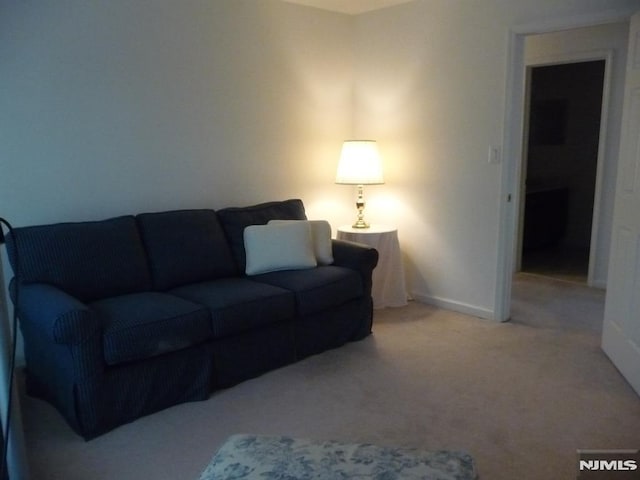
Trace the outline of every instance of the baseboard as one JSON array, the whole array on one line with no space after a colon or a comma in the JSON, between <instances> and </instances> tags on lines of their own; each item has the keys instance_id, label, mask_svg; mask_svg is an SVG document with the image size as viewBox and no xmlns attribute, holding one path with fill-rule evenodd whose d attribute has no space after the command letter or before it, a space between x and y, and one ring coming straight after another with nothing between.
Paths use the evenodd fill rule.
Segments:
<instances>
[{"instance_id":1,"label":"baseboard","mask_svg":"<svg viewBox=\"0 0 640 480\"><path fill-rule=\"evenodd\" d=\"M495 319L495 311L484 308L449 299L438 297L416 292L412 292L412 298L416 301L423 303L432 305L440 308L478 317L485 319Z\"/></svg>"}]
</instances>

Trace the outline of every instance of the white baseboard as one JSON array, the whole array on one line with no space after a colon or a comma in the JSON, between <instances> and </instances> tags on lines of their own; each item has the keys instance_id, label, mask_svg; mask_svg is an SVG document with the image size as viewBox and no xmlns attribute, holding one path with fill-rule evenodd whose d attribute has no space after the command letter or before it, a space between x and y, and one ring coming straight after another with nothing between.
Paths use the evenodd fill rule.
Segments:
<instances>
[{"instance_id":1,"label":"white baseboard","mask_svg":"<svg viewBox=\"0 0 640 480\"><path fill-rule=\"evenodd\" d=\"M495 311L484 308L449 299L438 297L416 292L412 292L412 298L416 301L449 310L486 319L495 320Z\"/></svg>"}]
</instances>

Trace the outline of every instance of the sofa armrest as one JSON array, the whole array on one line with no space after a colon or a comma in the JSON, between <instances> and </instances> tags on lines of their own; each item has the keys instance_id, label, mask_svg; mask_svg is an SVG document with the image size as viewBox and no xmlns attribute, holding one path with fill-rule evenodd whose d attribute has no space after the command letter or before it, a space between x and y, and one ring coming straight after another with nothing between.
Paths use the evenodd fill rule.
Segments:
<instances>
[{"instance_id":1,"label":"sofa armrest","mask_svg":"<svg viewBox=\"0 0 640 480\"><path fill-rule=\"evenodd\" d=\"M377 250L367 245L346 240L332 239L332 244L334 261L334 265L341 266L355 270L359 272L368 290L370 291L372 274L373 270L377 264L379 256Z\"/></svg>"},{"instance_id":2,"label":"sofa armrest","mask_svg":"<svg viewBox=\"0 0 640 480\"><path fill-rule=\"evenodd\" d=\"M18 313L21 322L27 323L30 331L36 330L55 344L77 345L89 339L93 334L101 329L100 322L86 305L74 297L51 285L39 283L20 285ZM15 283L12 287L14 301L15 299Z\"/></svg>"}]
</instances>

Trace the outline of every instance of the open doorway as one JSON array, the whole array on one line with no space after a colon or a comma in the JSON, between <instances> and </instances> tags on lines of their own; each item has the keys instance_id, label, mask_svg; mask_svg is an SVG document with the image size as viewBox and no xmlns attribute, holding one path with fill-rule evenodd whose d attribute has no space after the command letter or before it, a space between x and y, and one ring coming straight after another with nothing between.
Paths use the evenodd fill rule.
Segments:
<instances>
[{"instance_id":1,"label":"open doorway","mask_svg":"<svg viewBox=\"0 0 640 480\"><path fill-rule=\"evenodd\" d=\"M525 120L526 130L524 142L526 146L522 172L522 205L520 223L520 271L585 283L588 279L596 186L603 94L605 75L605 60L579 62L527 67L527 98L528 112Z\"/></svg>"},{"instance_id":2,"label":"open doorway","mask_svg":"<svg viewBox=\"0 0 640 480\"><path fill-rule=\"evenodd\" d=\"M495 287L495 318L503 322L511 318L511 299L514 273L520 271L522 244L522 217L524 209L525 188L521 181L525 176L522 171L526 166L525 158L526 147L523 143L523 132L527 132L525 110L527 95L525 89L527 75L530 67L598 60L605 60L605 81L598 167L590 247L588 285L603 289L607 286L613 210L616 192L617 162L621 128L621 115L624 98L625 70L629 29L628 17L619 16L570 19L550 25L545 23L514 27L509 34L509 59L507 73L503 155L505 160L501 184L501 199L499 213L501 220L498 242L497 280Z\"/></svg>"}]
</instances>

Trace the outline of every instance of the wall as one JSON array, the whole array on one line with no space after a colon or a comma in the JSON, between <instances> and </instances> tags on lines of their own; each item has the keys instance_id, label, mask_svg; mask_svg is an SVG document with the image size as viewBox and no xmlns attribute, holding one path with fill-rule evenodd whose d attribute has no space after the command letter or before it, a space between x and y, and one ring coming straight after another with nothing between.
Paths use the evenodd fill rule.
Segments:
<instances>
[{"instance_id":1,"label":"wall","mask_svg":"<svg viewBox=\"0 0 640 480\"><path fill-rule=\"evenodd\" d=\"M500 223L501 179L511 158L498 163L487 162L490 146L502 147L505 113L505 80L507 69L509 28L533 24L578 23L583 19L611 14L613 9L628 13L638 4L630 0L575 2L548 0L533 2L525 0L472 2L461 0L416 0L408 4L362 15L356 18L356 135L378 138L385 161L387 184L368 197L370 207L376 204L376 221L396 222L405 256L410 290L417 299L485 317L494 317L498 256L506 254L497 248Z\"/></svg>"},{"instance_id":2,"label":"wall","mask_svg":"<svg viewBox=\"0 0 640 480\"><path fill-rule=\"evenodd\" d=\"M17 2L4 0L0 12L1 103L0 134L2 173L0 180L0 213L18 225L55 221L90 219L145 210L242 204L299 195L314 204L332 183L341 141L351 133L352 81L352 18L271 0L248 0L124 2Z\"/></svg>"},{"instance_id":3,"label":"wall","mask_svg":"<svg viewBox=\"0 0 640 480\"><path fill-rule=\"evenodd\" d=\"M529 65L562 62L571 59L611 54L611 80L609 85L607 125L606 136L602 139L603 157L601 169L601 184L597 220L597 230L596 247L593 254L593 284L600 287L606 287L611 234L620 132L621 115L624 93L624 86L628 33L628 23L624 22L532 36L528 37L525 44L525 62Z\"/></svg>"}]
</instances>

